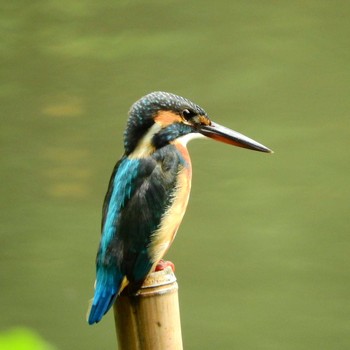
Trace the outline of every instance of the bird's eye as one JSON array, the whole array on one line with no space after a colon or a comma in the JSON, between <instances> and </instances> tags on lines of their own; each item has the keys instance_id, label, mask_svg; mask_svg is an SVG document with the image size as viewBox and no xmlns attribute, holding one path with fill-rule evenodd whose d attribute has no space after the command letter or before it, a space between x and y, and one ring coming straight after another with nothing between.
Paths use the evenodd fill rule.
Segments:
<instances>
[{"instance_id":1,"label":"bird's eye","mask_svg":"<svg viewBox=\"0 0 350 350\"><path fill-rule=\"evenodd\" d=\"M183 118L187 121L194 117L196 114L196 113L188 109L184 109L182 112L182 114Z\"/></svg>"}]
</instances>

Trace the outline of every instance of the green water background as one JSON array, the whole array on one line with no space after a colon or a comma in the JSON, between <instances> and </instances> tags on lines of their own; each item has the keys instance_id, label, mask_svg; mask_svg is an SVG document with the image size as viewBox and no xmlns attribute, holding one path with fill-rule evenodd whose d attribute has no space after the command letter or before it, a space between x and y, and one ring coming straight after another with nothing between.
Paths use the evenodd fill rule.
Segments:
<instances>
[{"instance_id":1,"label":"green water background","mask_svg":"<svg viewBox=\"0 0 350 350\"><path fill-rule=\"evenodd\" d=\"M90 328L85 321L87 302L93 295L94 261L99 238L101 205L112 168L122 153L122 134L130 104L149 91L165 90L190 98L205 108L213 120L243 133L272 148L276 154L267 155L231 147L211 141L193 141L189 146L194 168L192 193L187 213L168 258L175 262L179 281L184 349L256 349L277 350L350 349L349 179L350 3L341 0L279 1L83 1L47 0L3 2L0 16L1 34L1 102L0 291L0 331L22 326L32 329L60 350L83 349L114 349L116 344L112 314L108 314L99 325Z\"/></svg>"}]
</instances>

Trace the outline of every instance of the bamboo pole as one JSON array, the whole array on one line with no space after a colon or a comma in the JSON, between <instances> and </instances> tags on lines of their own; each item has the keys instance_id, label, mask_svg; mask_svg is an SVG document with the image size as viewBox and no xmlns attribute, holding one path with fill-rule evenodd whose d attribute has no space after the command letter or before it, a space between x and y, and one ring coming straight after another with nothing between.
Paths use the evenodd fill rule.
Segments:
<instances>
[{"instance_id":1,"label":"bamboo pole","mask_svg":"<svg viewBox=\"0 0 350 350\"><path fill-rule=\"evenodd\" d=\"M151 273L146 279L139 291L133 294L121 294L114 305L114 313L116 330L119 350L183 350L182 342L178 295L178 285L174 274L170 266L163 270Z\"/></svg>"}]
</instances>

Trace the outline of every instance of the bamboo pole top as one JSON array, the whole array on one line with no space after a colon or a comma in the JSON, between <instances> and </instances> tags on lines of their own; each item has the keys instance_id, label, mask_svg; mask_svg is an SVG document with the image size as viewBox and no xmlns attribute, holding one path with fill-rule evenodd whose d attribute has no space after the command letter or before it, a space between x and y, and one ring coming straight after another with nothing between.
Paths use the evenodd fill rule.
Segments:
<instances>
[{"instance_id":1,"label":"bamboo pole top","mask_svg":"<svg viewBox=\"0 0 350 350\"><path fill-rule=\"evenodd\" d=\"M131 293L126 290L118 297L114 307L114 312L118 344L118 350L183 350L182 342L178 295L178 285L172 268L169 266L162 270L151 273L145 280L142 286L137 292Z\"/></svg>"},{"instance_id":2,"label":"bamboo pole top","mask_svg":"<svg viewBox=\"0 0 350 350\"><path fill-rule=\"evenodd\" d=\"M176 276L170 266L168 266L163 270L154 272L148 275L140 289L133 295L143 297L162 294L177 290L178 288Z\"/></svg>"}]
</instances>

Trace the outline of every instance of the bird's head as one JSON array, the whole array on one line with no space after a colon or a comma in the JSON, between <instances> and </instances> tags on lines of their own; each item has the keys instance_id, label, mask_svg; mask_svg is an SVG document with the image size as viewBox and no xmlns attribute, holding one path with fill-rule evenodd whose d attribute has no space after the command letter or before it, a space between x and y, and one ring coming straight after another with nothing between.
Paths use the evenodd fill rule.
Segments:
<instances>
[{"instance_id":1,"label":"bird's head","mask_svg":"<svg viewBox=\"0 0 350 350\"><path fill-rule=\"evenodd\" d=\"M206 113L201 107L187 99L167 92L153 92L143 97L132 105L130 111L126 129L124 135L124 144L126 155L132 155L135 157L140 157L147 156L155 150L164 146L177 139L182 138L187 135L191 136L202 135L226 143L240 147L263 152L272 152L271 150L259 143L235 131L231 130L211 121Z\"/></svg>"}]
</instances>

